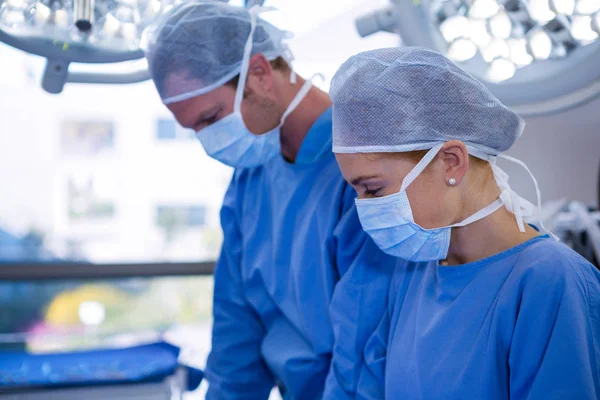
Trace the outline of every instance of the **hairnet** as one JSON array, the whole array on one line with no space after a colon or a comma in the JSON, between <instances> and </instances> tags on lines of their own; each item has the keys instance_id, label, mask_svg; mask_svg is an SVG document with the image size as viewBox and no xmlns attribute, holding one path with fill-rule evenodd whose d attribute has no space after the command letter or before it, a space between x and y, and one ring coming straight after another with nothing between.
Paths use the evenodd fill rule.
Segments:
<instances>
[{"instance_id":1,"label":"hairnet","mask_svg":"<svg viewBox=\"0 0 600 400\"><path fill-rule=\"evenodd\" d=\"M251 28L251 14L247 9L230 5L221 1L199 0L191 0L178 4L144 31L142 43L149 66L150 74L163 101L166 104L191 98L211 91L223 85L240 73L244 50ZM260 53L271 60L281 56L291 62L291 54L284 40L290 36L288 32L280 30L260 18L256 17L256 26L253 38L251 55Z\"/></svg>"},{"instance_id":2,"label":"hairnet","mask_svg":"<svg viewBox=\"0 0 600 400\"><path fill-rule=\"evenodd\" d=\"M509 149L523 131L524 121L514 112L505 106L481 83L443 56L433 51L416 47L398 47L363 52L350 58L342 65L333 78L330 93L333 103L333 151L338 153L399 152L428 149L439 143L455 139L465 142L470 148L489 155L496 155Z\"/></svg>"}]
</instances>

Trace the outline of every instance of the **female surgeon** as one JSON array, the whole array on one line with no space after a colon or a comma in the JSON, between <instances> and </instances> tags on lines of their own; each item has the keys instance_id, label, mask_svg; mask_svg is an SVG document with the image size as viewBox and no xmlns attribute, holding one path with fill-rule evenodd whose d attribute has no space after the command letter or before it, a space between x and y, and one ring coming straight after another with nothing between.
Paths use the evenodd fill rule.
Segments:
<instances>
[{"instance_id":1,"label":"female surgeon","mask_svg":"<svg viewBox=\"0 0 600 400\"><path fill-rule=\"evenodd\" d=\"M525 217L532 217L540 207L539 189L537 207L515 194L508 184L508 177L496 164L496 158L505 158L527 167L519 161L504 155L521 134L525 125L519 116L499 102L485 86L438 53L420 48L401 47L371 51L355 55L345 62L332 80L333 122L333 150L345 178L359 194L356 203L362 227L384 252L402 259L392 276L385 313L354 361L364 364L363 373L355 377L357 398L418 399L600 399L600 273L591 264L550 235L523 222ZM357 349L336 347L326 393L334 393L336 363ZM334 309L334 324L349 322ZM353 328L338 326L338 332Z\"/></svg>"}]
</instances>

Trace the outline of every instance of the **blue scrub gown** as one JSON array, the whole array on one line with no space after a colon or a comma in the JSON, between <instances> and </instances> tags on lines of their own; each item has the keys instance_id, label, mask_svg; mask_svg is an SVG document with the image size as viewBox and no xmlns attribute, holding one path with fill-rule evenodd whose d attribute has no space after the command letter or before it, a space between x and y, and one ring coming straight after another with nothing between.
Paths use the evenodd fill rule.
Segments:
<instances>
[{"instance_id":1,"label":"blue scrub gown","mask_svg":"<svg viewBox=\"0 0 600 400\"><path fill-rule=\"evenodd\" d=\"M315 122L304 140L295 163L290 165L279 156L261 167L236 170L225 197L221 213L224 243L215 272L213 339L206 374L209 385L207 399L266 399L272 387L277 384L283 388L286 399L316 400L321 398L330 362L334 338L328 311L336 284L346 271L358 263L364 268L384 265L384 256L361 228L354 204L355 191L344 181L331 149L331 108Z\"/></svg>"},{"instance_id":2,"label":"blue scrub gown","mask_svg":"<svg viewBox=\"0 0 600 400\"><path fill-rule=\"evenodd\" d=\"M368 340L362 356L361 367L371 379L358 383L358 390L367 393L366 398L384 398L372 396L385 383L385 399L562 399L595 400L600 398L600 272L571 249L545 236L541 236L505 252L481 261L459 266L440 266L435 263L410 263L396 269L390 286L387 312L381 316L380 324Z\"/></svg>"}]
</instances>

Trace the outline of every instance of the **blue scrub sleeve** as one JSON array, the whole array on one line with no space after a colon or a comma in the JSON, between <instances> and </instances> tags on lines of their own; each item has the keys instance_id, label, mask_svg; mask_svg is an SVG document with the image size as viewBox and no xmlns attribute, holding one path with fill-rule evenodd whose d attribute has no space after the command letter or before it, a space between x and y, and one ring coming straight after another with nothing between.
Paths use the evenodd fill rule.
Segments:
<instances>
[{"instance_id":1,"label":"blue scrub sleeve","mask_svg":"<svg viewBox=\"0 0 600 400\"><path fill-rule=\"evenodd\" d=\"M323 399L380 399L384 382L383 367L385 360L378 356L385 353L385 345L379 347L374 341L372 346L365 347L371 337L376 331L387 311L387 296L395 262L392 258L382 253L362 229L357 214L354 201L357 193L348 185L344 194L344 208L341 219L335 231L337 242L337 263L341 278L336 286L330 308L330 312L335 340L330 368L327 378Z\"/></svg>"},{"instance_id":2,"label":"blue scrub sleeve","mask_svg":"<svg viewBox=\"0 0 600 400\"><path fill-rule=\"evenodd\" d=\"M521 399L564 399L595 400L600 399L599 343L600 339L600 273L589 264L577 265L547 266L529 271L528 275L521 286L521 303L518 313L509 355L510 377L510 398Z\"/></svg>"},{"instance_id":3,"label":"blue scrub sleeve","mask_svg":"<svg viewBox=\"0 0 600 400\"><path fill-rule=\"evenodd\" d=\"M386 310L374 334L370 336L366 344L364 352L364 365L360 372L356 392L356 400L385 399L385 374L386 358L388 343L388 335L390 331L390 316L386 306Z\"/></svg>"},{"instance_id":4,"label":"blue scrub sleeve","mask_svg":"<svg viewBox=\"0 0 600 400\"><path fill-rule=\"evenodd\" d=\"M206 378L209 383L209 388L206 396L206 400L232 400L236 399L251 400L267 400L274 385L274 379L261 356L260 347L265 331L257 314L248 304L243 291L240 264L242 249L242 240L237 220L235 181L232 181L226 194L221 211L221 222L224 235L224 242L214 275L214 290L212 348L207 363Z\"/></svg>"}]
</instances>

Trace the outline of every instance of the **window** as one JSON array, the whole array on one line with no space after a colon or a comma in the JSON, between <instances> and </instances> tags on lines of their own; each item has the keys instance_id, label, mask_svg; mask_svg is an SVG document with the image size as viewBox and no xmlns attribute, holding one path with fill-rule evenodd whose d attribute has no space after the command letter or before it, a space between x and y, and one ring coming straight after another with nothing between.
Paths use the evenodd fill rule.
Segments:
<instances>
[{"instance_id":1,"label":"window","mask_svg":"<svg viewBox=\"0 0 600 400\"><path fill-rule=\"evenodd\" d=\"M192 228L197 227L201 227L205 225L205 208L202 206L157 206L157 213L156 224L162 228L167 229L171 227Z\"/></svg>"},{"instance_id":2,"label":"window","mask_svg":"<svg viewBox=\"0 0 600 400\"><path fill-rule=\"evenodd\" d=\"M188 129L182 128L175 120L171 119L158 119L157 122L156 135L158 140L162 141L177 140L185 140L196 139L193 131Z\"/></svg>"},{"instance_id":3,"label":"window","mask_svg":"<svg viewBox=\"0 0 600 400\"><path fill-rule=\"evenodd\" d=\"M111 189L111 181L107 179L104 183L97 176L91 175L80 175L78 180L76 176L69 176L67 190L69 219L73 221L85 219L104 219L113 217L115 213L115 206L112 198L114 194Z\"/></svg>"},{"instance_id":4,"label":"window","mask_svg":"<svg viewBox=\"0 0 600 400\"><path fill-rule=\"evenodd\" d=\"M114 140L114 127L112 122L108 121L65 120L61 124L61 132L60 136L61 142L61 151L64 156L75 156L82 157L95 155L113 148Z\"/></svg>"},{"instance_id":5,"label":"window","mask_svg":"<svg viewBox=\"0 0 600 400\"><path fill-rule=\"evenodd\" d=\"M163 119L159 119L157 122L157 136L159 140L169 140L176 139L177 135L177 128L176 130L177 125L175 121Z\"/></svg>"}]
</instances>

